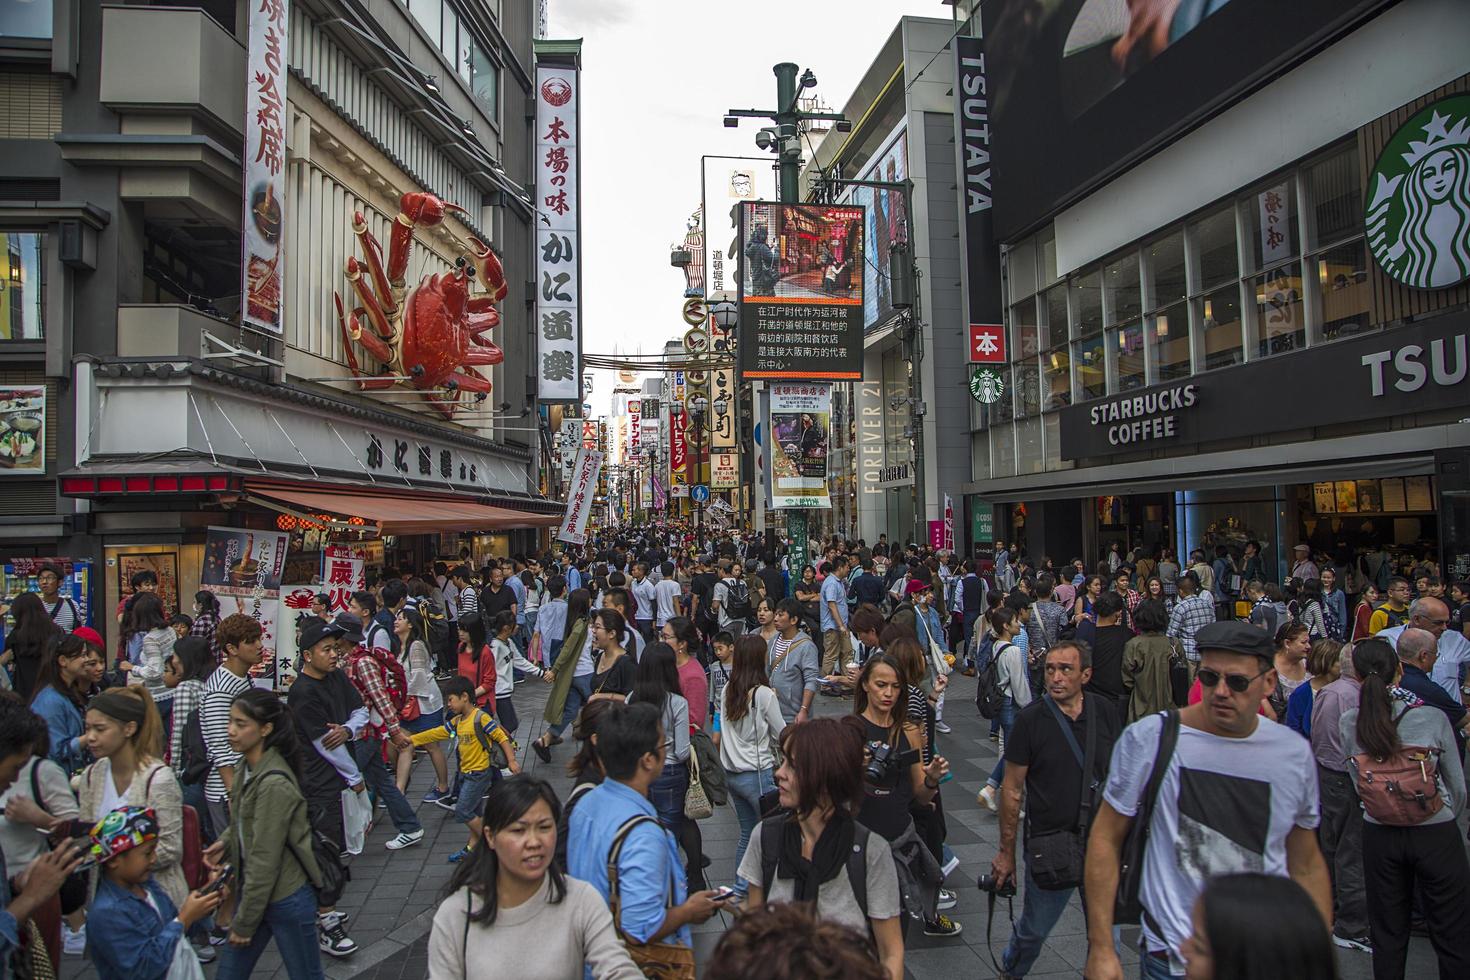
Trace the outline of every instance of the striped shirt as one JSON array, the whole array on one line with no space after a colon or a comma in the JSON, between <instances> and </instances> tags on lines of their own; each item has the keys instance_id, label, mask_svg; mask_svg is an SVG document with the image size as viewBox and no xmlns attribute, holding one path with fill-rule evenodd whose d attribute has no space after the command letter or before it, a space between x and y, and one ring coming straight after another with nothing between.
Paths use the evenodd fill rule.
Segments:
<instances>
[{"instance_id":1,"label":"striped shirt","mask_svg":"<svg viewBox=\"0 0 1470 980\"><path fill-rule=\"evenodd\" d=\"M476 590L472 587L467 587L460 590L458 596L458 611L457 622L469 624L479 621L479 602Z\"/></svg>"},{"instance_id":2,"label":"striped shirt","mask_svg":"<svg viewBox=\"0 0 1470 980\"><path fill-rule=\"evenodd\" d=\"M211 676L206 686L200 708L201 729L208 753L211 769L205 784L206 799L211 802L224 802L229 795L218 770L223 766L236 767L241 757L231 748L228 738L228 728L230 707L235 697L252 687L250 678L236 675L222 664Z\"/></svg>"}]
</instances>

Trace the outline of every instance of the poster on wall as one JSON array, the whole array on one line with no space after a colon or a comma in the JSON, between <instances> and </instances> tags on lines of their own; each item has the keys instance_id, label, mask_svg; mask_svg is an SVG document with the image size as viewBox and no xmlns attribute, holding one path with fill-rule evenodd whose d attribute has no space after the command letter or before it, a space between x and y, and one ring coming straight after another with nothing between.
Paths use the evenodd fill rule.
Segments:
<instances>
[{"instance_id":1,"label":"poster on wall","mask_svg":"<svg viewBox=\"0 0 1470 980\"><path fill-rule=\"evenodd\" d=\"M740 370L745 379L826 381L861 380L865 251L862 207L782 204L762 202L743 205L741 230L744 259L740 284Z\"/></svg>"},{"instance_id":2,"label":"poster on wall","mask_svg":"<svg viewBox=\"0 0 1470 980\"><path fill-rule=\"evenodd\" d=\"M536 297L538 398L543 402L581 402L581 282L579 113L580 95L580 72L575 65L539 63L536 68L536 201L539 217L536 234Z\"/></svg>"},{"instance_id":3,"label":"poster on wall","mask_svg":"<svg viewBox=\"0 0 1470 980\"><path fill-rule=\"evenodd\" d=\"M118 593L121 599L125 600L132 595L131 582L133 575L146 571L154 573L159 581L156 591L162 601L166 613L171 614L180 611L179 596L178 554L174 551L155 552L119 555L117 563Z\"/></svg>"},{"instance_id":4,"label":"poster on wall","mask_svg":"<svg viewBox=\"0 0 1470 980\"><path fill-rule=\"evenodd\" d=\"M1431 488L1431 478L1426 476L1405 477L1405 510L1411 512L1428 512L1436 509Z\"/></svg>"},{"instance_id":5,"label":"poster on wall","mask_svg":"<svg viewBox=\"0 0 1470 980\"><path fill-rule=\"evenodd\" d=\"M887 319L893 308L889 261L892 243L907 241L908 229L904 193L898 188L853 187L842 198L843 202L866 208L863 232L866 260L861 264L864 289L863 304L864 329L870 329ZM882 149L858 178L865 181L902 184L907 178L907 156L906 123L900 122L889 135Z\"/></svg>"},{"instance_id":6,"label":"poster on wall","mask_svg":"<svg viewBox=\"0 0 1470 980\"><path fill-rule=\"evenodd\" d=\"M1385 478L1380 481L1382 508L1385 513L1398 513L1406 510L1406 500L1404 478Z\"/></svg>"},{"instance_id":7,"label":"poster on wall","mask_svg":"<svg viewBox=\"0 0 1470 980\"><path fill-rule=\"evenodd\" d=\"M769 386L769 430L771 434L771 507L776 508L830 508L831 504L828 488L828 440L831 406L831 387L824 384L775 383Z\"/></svg>"},{"instance_id":8,"label":"poster on wall","mask_svg":"<svg viewBox=\"0 0 1470 980\"><path fill-rule=\"evenodd\" d=\"M1334 487L1331 482L1321 482L1313 484L1314 511L1319 514L1331 514L1336 512L1336 501Z\"/></svg>"},{"instance_id":9,"label":"poster on wall","mask_svg":"<svg viewBox=\"0 0 1470 980\"><path fill-rule=\"evenodd\" d=\"M287 52L288 8L287 3L262 3L249 6L247 93L244 126L244 211L242 225L242 322L278 335L283 331L284 277L283 237L285 222L287 140L286 135Z\"/></svg>"},{"instance_id":10,"label":"poster on wall","mask_svg":"<svg viewBox=\"0 0 1470 980\"><path fill-rule=\"evenodd\" d=\"M46 390L44 386L0 387L0 476L33 476L45 474L45 446Z\"/></svg>"},{"instance_id":11,"label":"poster on wall","mask_svg":"<svg viewBox=\"0 0 1470 980\"><path fill-rule=\"evenodd\" d=\"M252 679L257 686L273 688L277 679L276 647L279 602L289 538L284 532L209 526L207 532L200 579L201 587L215 594L221 605L221 618L240 612L257 620L264 630L262 660L252 671Z\"/></svg>"}]
</instances>

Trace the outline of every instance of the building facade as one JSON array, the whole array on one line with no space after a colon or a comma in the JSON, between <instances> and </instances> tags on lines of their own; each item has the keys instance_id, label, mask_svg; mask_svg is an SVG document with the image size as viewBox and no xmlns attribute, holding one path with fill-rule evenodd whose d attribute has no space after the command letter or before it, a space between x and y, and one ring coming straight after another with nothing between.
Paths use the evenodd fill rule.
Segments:
<instances>
[{"instance_id":1,"label":"building facade","mask_svg":"<svg viewBox=\"0 0 1470 980\"><path fill-rule=\"evenodd\" d=\"M0 240L6 244L6 305L0 318L1 379L12 401L38 391L45 424L40 456L0 474L0 559L58 556L93 562L92 601L110 609L126 588L124 556L150 554L173 570L184 608L197 587L206 526L290 530L292 573L307 575L327 537L314 517L378 530L355 535L373 564L414 567L468 548L476 557L530 547L553 509L537 484L542 453L533 382L530 182L534 12L525 5L445 0L374 0L365 4L302 0L274 7L244 0L133 4L40 0L0 10L0 84L8 88L0 141ZM353 228L356 213L388 253L403 194L428 193L463 209L412 229L405 286L454 271L479 240L501 256L510 293L497 305L501 323L482 335L505 355L426 391L412 386L423 364L385 363L342 329L337 293L349 313L370 304L354 295L344 268L367 258ZM262 87L249 68L252 32L282 74L283 129L266 133L284 179L282 197L245 197L244 172L267 145L247 146L247 103L256 106ZM242 226L247 216L258 231L280 241L278 331L258 329L242 301ZM449 508L433 536L373 517L427 501Z\"/></svg>"},{"instance_id":2,"label":"building facade","mask_svg":"<svg viewBox=\"0 0 1470 980\"><path fill-rule=\"evenodd\" d=\"M1455 0L1277 4L1241 0L1173 25L1167 50L1134 54L1126 72L1085 55L1088 45L1124 43L1058 10L1021 26L1001 1L984 4L971 26L983 45L989 124L994 136L994 217L1007 344L1006 398L970 409L972 477L965 488L973 543L1016 542L1033 557L1093 564L1114 544L1152 552L1262 543L1268 577L1283 581L1299 543L1347 568L1380 551L1399 569L1434 560L1456 579L1470 573L1466 470L1470 467L1466 338L1470 331L1470 189L1437 174L1442 161L1470 161L1470 76L1465 75L1470 23Z\"/></svg>"}]
</instances>

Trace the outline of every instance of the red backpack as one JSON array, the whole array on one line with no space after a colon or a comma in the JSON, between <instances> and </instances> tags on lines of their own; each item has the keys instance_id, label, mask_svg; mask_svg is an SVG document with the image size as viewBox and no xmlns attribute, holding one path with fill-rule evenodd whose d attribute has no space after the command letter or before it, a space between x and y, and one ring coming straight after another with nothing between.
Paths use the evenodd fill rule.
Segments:
<instances>
[{"instance_id":1,"label":"red backpack","mask_svg":"<svg viewBox=\"0 0 1470 980\"><path fill-rule=\"evenodd\" d=\"M401 663L390 654L385 654L376 649L370 650L366 646L359 645L350 656L354 664L361 659L367 659L375 666L379 673L380 680L388 694L395 710L401 714L402 710L408 699L406 673Z\"/></svg>"}]
</instances>

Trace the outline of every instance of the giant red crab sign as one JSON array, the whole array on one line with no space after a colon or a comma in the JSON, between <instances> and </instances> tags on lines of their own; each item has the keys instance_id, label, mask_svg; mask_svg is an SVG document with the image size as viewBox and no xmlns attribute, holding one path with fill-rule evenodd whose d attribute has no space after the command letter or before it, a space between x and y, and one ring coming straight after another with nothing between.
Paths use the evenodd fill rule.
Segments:
<instances>
[{"instance_id":1,"label":"giant red crab sign","mask_svg":"<svg viewBox=\"0 0 1470 980\"><path fill-rule=\"evenodd\" d=\"M472 236L452 273L429 275L409 290L404 281L415 226L431 227L443 221L446 210L465 211L423 191L404 194L391 231L387 268L383 264L381 247L360 212L355 212L353 230L360 242L366 263L351 255L344 270L360 304L348 314L341 295L334 292L338 319L344 335L348 363L361 390L382 390L402 382L422 391L446 418L452 418L462 391L471 391L483 402L491 390L491 383L473 368L503 362L504 351L481 335L501 323L495 306L508 291L500 260L488 246ZM387 371L383 377L364 376L352 345L359 342ZM485 292L471 297L470 287L476 278Z\"/></svg>"}]
</instances>

